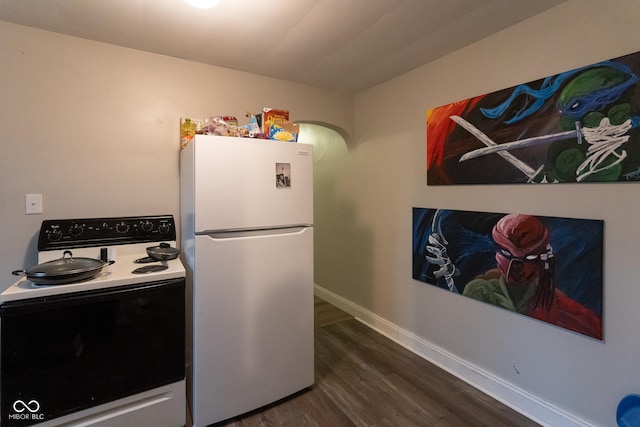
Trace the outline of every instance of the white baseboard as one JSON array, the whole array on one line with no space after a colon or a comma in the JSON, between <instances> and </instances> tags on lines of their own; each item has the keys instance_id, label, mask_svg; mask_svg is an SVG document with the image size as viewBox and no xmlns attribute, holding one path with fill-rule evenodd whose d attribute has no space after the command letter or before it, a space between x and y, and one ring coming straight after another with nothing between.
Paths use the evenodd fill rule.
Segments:
<instances>
[{"instance_id":1,"label":"white baseboard","mask_svg":"<svg viewBox=\"0 0 640 427\"><path fill-rule=\"evenodd\" d=\"M315 295L355 317L359 321L426 360L434 364L532 420L544 426L555 427L592 427L592 425L483 370L463 360L430 342L407 331L340 296L322 287L314 285Z\"/></svg>"}]
</instances>

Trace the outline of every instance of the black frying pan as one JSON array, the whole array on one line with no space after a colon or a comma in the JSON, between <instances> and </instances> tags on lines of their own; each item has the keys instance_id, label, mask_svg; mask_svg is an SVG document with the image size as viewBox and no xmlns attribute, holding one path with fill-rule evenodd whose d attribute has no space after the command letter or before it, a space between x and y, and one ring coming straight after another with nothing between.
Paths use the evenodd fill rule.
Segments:
<instances>
[{"instance_id":1,"label":"black frying pan","mask_svg":"<svg viewBox=\"0 0 640 427\"><path fill-rule=\"evenodd\" d=\"M113 264L115 261L106 262L98 259L81 257L74 258L71 251L65 251L62 258L43 263L24 270L16 270L11 273L14 275L23 275L29 280L37 284L50 285L56 285L67 284L90 279L98 275L105 266Z\"/></svg>"}]
</instances>

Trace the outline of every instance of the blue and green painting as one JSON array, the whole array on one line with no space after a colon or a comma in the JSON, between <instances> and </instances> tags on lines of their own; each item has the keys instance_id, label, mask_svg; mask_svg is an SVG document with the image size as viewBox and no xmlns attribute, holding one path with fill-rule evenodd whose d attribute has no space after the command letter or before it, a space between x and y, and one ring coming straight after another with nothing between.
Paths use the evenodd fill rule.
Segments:
<instances>
[{"instance_id":1,"label":"blue and green painting","mask_svg":"<svg viewBox=\"0 0 640 427\"><path fill-rule=\"evenodd\" d=\"M427 110L427 185L530 183L631 182L640 180L640 90L637 85L640 72L640 52L578 68L542 79L435 108Z\"/></svg>"},{"instance_id":2,"label":"blue and green painting","mask_svg":"<svg viewBox=\"0 0 640 427\"><path fill-rule=\"evenodd\" d=\"M437 287L597 339L603 339L602 316L603 284L603 221L517 214L492 213L423 208L413 208L413 278Z\"/></svg>"}]
</instances>

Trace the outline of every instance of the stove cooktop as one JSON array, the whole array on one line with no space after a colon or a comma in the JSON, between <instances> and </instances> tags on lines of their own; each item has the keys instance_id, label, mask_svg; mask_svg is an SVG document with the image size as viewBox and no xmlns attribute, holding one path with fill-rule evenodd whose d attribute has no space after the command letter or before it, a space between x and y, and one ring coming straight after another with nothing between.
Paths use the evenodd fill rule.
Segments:
<instances>
[{"instance_id":1,"label":"stove cooktop","mask_svg":"<svg viewBox=\"0 0 640 427\"><path fill-rule=\"evenodd\" d=\"M133 261L145 256L147 246L156 246L153 242L146 244L129 245L113 248L109 251L110 259L116 260L114 264L104 267L97 277L86 281L60 285L37 285L23 277L0 295L0 303L21 299L34 298L120 286L185 277L185 268L179 259L158 262L143 265L166 266L166 268L159 271L152 271L142 274L137 274L132 272L142 265ZM99 258L100 248L83 248L81 249L72 249L73 255L77 256ZM50 252L51 259L56 259L63 255L61 251L59 256ZM174 242L167 242L174 246Z\"/></svg>"},{"instance_id":2,"label":"stove cooktop","mask_svg":"<svg viewBox=\"0 0 640 427\"><path fill-rule=\"evenodd\" d=\"M0 303L11 301L102 289L185 277L185 269L179 258L142 264L135 261L147 257L146 248L168 242L172 247L176 246L175 224L172 215L155 216L60 220L47 220L43 222L40 231L38 246L38 264L62 258L65 251L71 251L73 256L116 261L111 265L104 267L98 275L92 279L73 283L54 285L38 285L23 277L0 294ZM144 266L148 266L142 271L138 270Z\"/></svg>"}]
</instances>

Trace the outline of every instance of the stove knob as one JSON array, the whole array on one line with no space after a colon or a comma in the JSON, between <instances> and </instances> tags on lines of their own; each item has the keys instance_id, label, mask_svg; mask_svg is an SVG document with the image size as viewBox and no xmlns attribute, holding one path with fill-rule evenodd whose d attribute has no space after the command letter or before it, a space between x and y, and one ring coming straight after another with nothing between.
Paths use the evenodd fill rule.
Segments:
<instances>
[{"instance_id":1,"label":"stove knob","mask_svg":"<svg viewBox=\"0 0 640 427\"><path fill-rule=\"evenodd\" d=\"M140 222L140 229L145 232L148 232L153 230L153 224L152 222L148 220L145 220Z\"/></svg>"},{"instance_id":2,"label":"stove knob","mask_svg":"<svg viewBox=\"0 0 640 427\"><path fill-rule=\"evenodd\" d=\"M117 233L127 233L129 230L129 225L123 221L115 225L115 229Z\"/></svg>"},{"instance_id":3,"label":"stove knob","mask_svg":"<svg viewBox=\"0 0 640 427\"><path fill-rule=\"evenodd\" d=\"M47 233L47 237L49 241L53 241L53 242L62 240L63 234L59 229L55 229Z\"/></svg>"},{"instance_id":4,"label":"stove knob","mask_svg":"<svg viewBox=\"0 0 640 427\"><path fill-rule=\"evenodd\" d=\"M158 228L158 229L161 234L165 234L169 233L171 228L169 223L161 223Z\"/></svg>"},{"instance_id":5,"label":"stove knob","mask_svg":"<svg viewBox=\"0 0 640 427\"><path fill-rule=\"evenodd\" d=\"M72 236L79 236L83 233L84 229L84 226L81 224L74 224L70 227L69 231Z\"/></svg>"}]
</instances>

